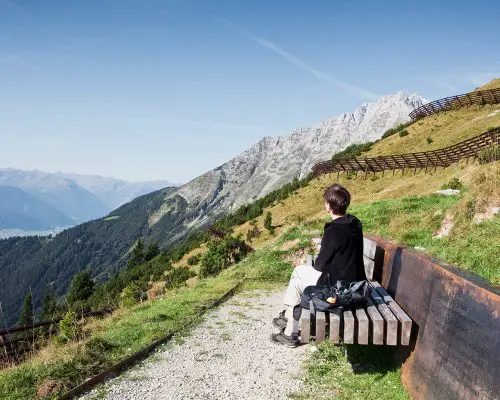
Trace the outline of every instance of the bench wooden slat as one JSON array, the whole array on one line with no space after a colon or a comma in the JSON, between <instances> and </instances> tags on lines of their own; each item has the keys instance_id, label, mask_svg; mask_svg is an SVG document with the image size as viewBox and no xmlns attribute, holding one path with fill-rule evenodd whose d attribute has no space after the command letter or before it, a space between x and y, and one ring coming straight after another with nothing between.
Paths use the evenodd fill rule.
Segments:
<instances>
[{"instance_id":1,"label":"bench wooden slat","mask_svg":"<svg viewBox=\"0 0 500 400\"><path fill-rule=\"evenodd\" d=\"M376 306L379 312L385 320L386 334L386 339L385 343L388 345L397 345L397 335L398 321L384 301L377 291L372 287L371 290L371 298L373 302Z\"/></svg>"},{"instance_id":2,"label":"bench wooden slat","mask_svg":"<svg viewBox=\"0 0 500 400\"><path fill-rule=\"evenodd\" d=\"M401 324L401 345L409 345L410 341L411 332L412 326L412 320L388 293L377 281L370 282L387 304L390 309L394 314Z\"/></svg>"},{"instance_id":3,"label":"bench wooden slat","mask_svg":"<svg viewBox=\"0 0 500 400\"><path fill-rule=\"evenodd\" d=\"M303 309L301 313L300 325L301 331L301 336L300 334L301 339L301 343L309 343L310 339L311 327L310 310Z\"/></svg>"},{"instance_id":4,"label":"bench wooden slat","mask_svg":"<svg viewBox=\"0 0 500 400\"><path fill-rule=\"evenodd\" d=\"M363 308L359 308L355 310L355 314L357 322L357 344L367 345L369 340L369 320Z\"/></svg>"},{"instance_id":5,"label":"bench wooden slat","mask_svg":"<svg viewBox=\"0 0 500 400\"><path fill-rule=\"evenodd\" d=\"M325 312L316 311L316 326L315 341L318 343L324 341L325 337L326 325L326 319Z\"/></svg>"},{"instance_id":6,"label":"bench wooden slat","mask_svg":"<svg viewBox=\"0 0 500 400\"><path fill-rule=\"evenodd\" d=\"M381 316L373 302L368 298L367 305L367 313L370 319L371 324L372 338L372 343L375 345L384 345L384 318Z\"/></svg>"},{"instance_id":7,"label":"bench wooden slat","mask_svg":"<svg viewBox=\"0 0 500 400\"><path fill-rule=\"evenodd\" d=\"M340 315L339 315L335 313L328 313L329 317L329 338L332 343L336 344L340 343L340 319L341 321Z\"/></svg>"},{"instance_id":8,"label":"bench wooden slat","mask_svg":"<svg viewBox=\"0 0 500 400\"><path fill-rule=\"evenodd\" d=\"M343 342L347 344L353 344L354 342L354 326L355 324L354 317L351 311L346 311L343 313L344 325L344 333Z\"/></svg>"}]
</instances>

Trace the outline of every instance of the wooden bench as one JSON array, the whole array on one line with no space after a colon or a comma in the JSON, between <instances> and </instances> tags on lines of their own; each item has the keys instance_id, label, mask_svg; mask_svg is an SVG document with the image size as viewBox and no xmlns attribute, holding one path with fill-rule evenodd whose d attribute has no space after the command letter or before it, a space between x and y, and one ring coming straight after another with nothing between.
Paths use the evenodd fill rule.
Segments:
<instances>
[{"instance_id":1,"label":"wooden bench","mask_svg":"<svg viewBox=\"0 0 500 400\"><path fill-rule=\"evenodd\" d=\"M412 320L373 277L377 247L377 243L364 237L364 259L365 271L370 284L370 298L365 306L349 311L341 312L337 314L333 313L317 312L315 318L311 315L309 310L302 310L300 322L301 343L309 343L312 335L317 343L327 339L336 344L342 343L346 344L375 345L388 345L392 346L401 345L405 346L409 345L412 326ZM311 256L308 262L312 262Z\"/></svg>"}]
</instances>

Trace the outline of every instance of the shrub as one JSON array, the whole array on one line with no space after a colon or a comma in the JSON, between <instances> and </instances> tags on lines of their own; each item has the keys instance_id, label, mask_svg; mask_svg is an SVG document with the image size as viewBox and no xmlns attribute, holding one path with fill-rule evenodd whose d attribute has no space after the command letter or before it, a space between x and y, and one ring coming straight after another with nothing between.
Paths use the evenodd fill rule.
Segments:
<instances>
[{"instance_id":1,"label":"shrub","mask_svg":"<svg viewBox=\"0 0 500 400\"><path fill-rule=\"evenodd\" d=\"M404 137L409 135L409 132L405 129L399 132L399 137Z\"/></svg>"},{"instance_id":2,"label":"shrub","mask_svg":"<svg viewBox=\"0 0 500 400\"><path fill-rule=\"evenodd\" d=\"M73 311L67 311L63 318L59 323L59 333L57 337L57 341L61 343L66 343L73 340L78 340L82 338L82 330L78 322L77 314Z\"/></svg>"},{"instance_id":3,"label":"shrub","mask_svg":"<svg viewBox=\"0 0 500 400\"><path fill-rule=\"evenodd\" d=\"M356 144L352 144L342 151L333 155L332 158L333 161L345 159L358 157L364 152L369 151L376 142L366 142L368 143Z\"/></svg>"},{"instance_id":4,"label":"shrub","mask_svg":"<svg viewBox=\"0 0 500 400\"><path fill-rule=\"evenodd\" d=\"M183 267L174 268L166 277L165 282L165 288L170 289L180 287L184 285L187 280L196 274L187 267L183 266Z\"/></svg>"},{"instance_id":5,"label":"shrub","mask_svg":"<svg viewBox=\"0 0 500 400\"><path fill-rule=\"evenodd\" d=\"M256 225L253 225L253 227L247 231L246 238L247 242L251 243L253 240L255 238L259 236L260 236L261 232Z\"/></svg>"},{"instance_id":6,"label":"shrub","mask_svg":"<svg viewBox=\"0 0 500 400\"><path fill-rule=\"evenodd\" d=\"M200 261L201 257L201 255L197 254L199 255L194 255L189 257L187 261L187 264L191 266L193 265L197 265Z\"/></svg>"},{"instance_id":7,"label":"shrub","mask_svg":"<svg viewBox=\"0 0 500 400\"><path fill-rule=\"evenodd\" d=\"M244 241L228 236L220 241L215 241L210 244L207 251L203 256L200 263L200 277L203 278L216 275L224 269L232 264L239 262L249 251L248 247Z\"/></svg>"},{"instance_id":8,"label":"shrub","mask_svg":"<svg viewBox=\"0 0 500 400\"><path fill-rule=\"evenodd\" d=\"M272 216L270 212L267 212L265 216L264 223L264 227L272 234L274 233L274 229L272 225Z\"/></svg>"},{"instance_id":9,"label":"shrub","mask_svg":"<svg viewBox=\"0 0 500 400\"><path fill-rule=\"evenodd\" d=\"M482 150L478 153L478 158L479 162L481 165L498 160L500 160L500 148L497 146L491 146Z\"/></svg>"},{"instance_id":10,"label":"shrub","mask_svg":"<svg viewBox=\"0 0 500 400\"><path fill-rule=\"evenodd\" d=\"M122 307L131 307L136 304L147 299L147 284L144 282L134 281L127 286L123 289L120 295L120 302Z\"/></svg>"},{"instance_id":11,"label":"shrub","mask_svg":"<svg viewBox=\"0 0 500 400\"><path fill-rule=\"evenodd\" d=\"M449 182L441 186L441 189L445 190L448 189L459 190L463 190L464 186L463 184L458 178L454 177L454 178L449 181Z\"/></svg>"},{"instance_id":12,"label":"shrub","mask_svg":"<svg viewBox=\"0 0 500 400\"><path fill-rule=\"evenodd\" d=\"M426 140L428 144L434 143L433 142L433 140L431 136L428 136Z\"/></svg>"},{"instance_id":13,"label":"shrub","mask_svg":"<svg viewBox=\"0 0 500 400\"><path fill-rule=\"evenodd\" d=\"M217 251L218 250L214 248L206 252L202 258L200 268L200 277L203 278L216 275L226 267L226 262L224 256L221 252Z\"/></svg>"},{"instance_id":14,"label":"shrub","mask_svg":"<svg viewBox=\"0 0 500 400\"><path fill-rule=\"evenodd\" d=\"M387 138L401 131L410 125L411 125L411 122L407 122L409 123L403 123L393 128L388 129L382 136L382 140L383 139Z\"/></svg>"},{"instance_id":15,"label":"shrub","mask_svg":"<svg viewBox=\"0 0 500 400\"><path fill-rule=\"evenodd\" d=\"M465 206L466 215L467 219L472 220L473 216L474 218L476 207L476 199L472 199L468 201L467 202Z\"/></svg>"}]
</instances>

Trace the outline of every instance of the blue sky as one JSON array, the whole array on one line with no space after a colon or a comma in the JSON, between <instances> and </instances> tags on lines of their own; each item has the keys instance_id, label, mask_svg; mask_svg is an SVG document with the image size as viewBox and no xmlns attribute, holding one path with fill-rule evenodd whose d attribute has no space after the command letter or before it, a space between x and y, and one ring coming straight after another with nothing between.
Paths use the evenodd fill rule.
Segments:
<instances>
[{"instance_id":1,"label":"blue sky","mask_svg":"<svg viewBox=\"0 0 500 400\"><path fill-rule=\"evenodd\" d=\"M265 136L285 134L300 126L308 126L354 108L359 104L401 90L419 93L430 99L466 92L500 75L500 1L358 1L228 0L168 1L128 0L42 1L0 0L0 167L98 174L133 180L165 179L184 182L225 162Z\"/></svg>"}]
</instances>

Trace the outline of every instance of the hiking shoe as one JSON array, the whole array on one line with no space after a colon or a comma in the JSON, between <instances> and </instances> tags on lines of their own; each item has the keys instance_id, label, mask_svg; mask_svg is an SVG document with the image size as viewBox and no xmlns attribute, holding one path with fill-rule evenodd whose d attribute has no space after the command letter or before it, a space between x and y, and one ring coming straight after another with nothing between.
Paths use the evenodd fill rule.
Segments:
<instances>
[{"instance_id":1,"label":"hiking shoe","mask_svg":"<svg viewBox=\"0 0 500 400\"><path fill-rule=\"evenodd\" d=\"M281 330L285 328L287 324L287 318L285 318L285 310L283 310L279 315L279 316L275 318L274 317L272 321L274 326Z\"/></svg>"},{"instance_id":2,"label":"hiking shoe","mask_svg":"<svg viewBox=\"0 0 500 400\"><path fill-rule=\"evenodd\" d=\"M282 344L288 347L294 348L296 347L300 344L299 340L290 336L285 335L283 331L278 332L280 333L275 334L271 334L271 338L270 336L271 341L277 343Z\"/></svg>"}]
</instances>

